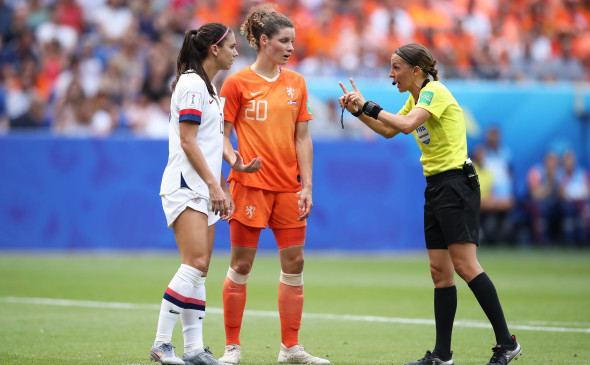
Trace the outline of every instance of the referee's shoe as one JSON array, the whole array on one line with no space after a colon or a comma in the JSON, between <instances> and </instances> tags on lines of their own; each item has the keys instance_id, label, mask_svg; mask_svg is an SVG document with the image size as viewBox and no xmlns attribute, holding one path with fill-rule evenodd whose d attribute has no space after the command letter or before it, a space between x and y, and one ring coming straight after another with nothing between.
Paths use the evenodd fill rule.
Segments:
<instances>
[{"instance_id":1,"label":"referee's shoe","mask_svg":"<svg viewBox=\"0 0 590 365\"><path fill-rule=\"evenodd\" d=\"M522 349L520 345L516 340L514 334L512 337L513 342L513 346L509 347L500 345L496 345L492 350L494 353L487 365L506 365L513 360L518 358L522 353Z\"/></svg>"},{"instance_id":2,"label":"referee's shoe","mask_svg":"<svg viewBox=\"0 0 590 365\"><path fill-rule=\"evenodd\" d=\"M453 362L452 356L451 358L445 361L440 358L439 355L428 350L423 358L413 362L406 363L405 365L454 365L454 360ZM451 353L451 357L452 355L452 351Z\"/></svg>"}]
</instances>

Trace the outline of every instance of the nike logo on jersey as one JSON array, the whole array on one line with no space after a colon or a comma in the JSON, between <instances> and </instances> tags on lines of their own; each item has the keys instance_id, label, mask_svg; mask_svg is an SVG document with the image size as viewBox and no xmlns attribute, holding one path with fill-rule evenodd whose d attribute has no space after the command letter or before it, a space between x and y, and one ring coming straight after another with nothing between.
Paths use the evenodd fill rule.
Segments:
<instances>
[{"instance_id":1,"label":"nike logo on jersey","mask_svg":"<svg viewBox=\"0 0 590 365\"><path fill-rule=\"evenodd\" d=\"M209 104L212 104L213 100L211 100L210 99Z\"/></svg>"},{"instance_id":2,"label":"nike logo on jersey","mask_svg":"<svg viewBox=\"0 0 590 365\"><path fill-rule=\"evenodd\" d=\"M260 91L256 92L250 92L251 96L255 96L261 93L263 91Z\"/></svg>"}]
</instances>

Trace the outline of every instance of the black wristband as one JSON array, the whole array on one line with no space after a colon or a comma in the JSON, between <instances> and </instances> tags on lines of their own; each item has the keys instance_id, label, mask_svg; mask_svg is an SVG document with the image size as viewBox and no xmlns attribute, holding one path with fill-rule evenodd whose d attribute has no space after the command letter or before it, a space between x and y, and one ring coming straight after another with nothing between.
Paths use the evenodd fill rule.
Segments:
<instances>
[{"instance_id":1,"label":"black wristband","mask_svg":"<svg viewBox=\"0 0 590 365\"><path fill-rule=\"evenodd\" d=\"M363 106L362 111L367 115L373 118L373 119L377 119L378 115L383 109L379 105L374 103L375 102L367 101Z\"/></svg>"},{"instance_id":2,"label":"black wristband","mask_svg":"<svg viewBox=\"0 0 590 365\"><path fill-rule=\"evenodd\" d=\"M359 117L363 112L363 110L362 109L358 109L356 112L352 113L351 114L355 117Z\"/></svg>"}]
</instances>

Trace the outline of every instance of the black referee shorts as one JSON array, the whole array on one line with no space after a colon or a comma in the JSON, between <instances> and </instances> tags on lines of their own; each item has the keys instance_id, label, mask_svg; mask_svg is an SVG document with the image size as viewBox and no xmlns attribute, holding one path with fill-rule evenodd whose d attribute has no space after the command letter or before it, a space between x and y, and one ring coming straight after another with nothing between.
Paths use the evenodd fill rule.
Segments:
<instances>
[{"instance_id":1,"label":"black referee shorts","mask_svg":"<svg viewBox=\"0 0 590 365\"><path fill-rule=\"evenodd\" d=\"M467 241L479 245L480 203L481 199L479 187L474 190L462 170L450 170L442 173L427 177L427 185L425 191L424 220L425 241L427 249L447 249L450 244Z\"/></svg>"}]
</instances>

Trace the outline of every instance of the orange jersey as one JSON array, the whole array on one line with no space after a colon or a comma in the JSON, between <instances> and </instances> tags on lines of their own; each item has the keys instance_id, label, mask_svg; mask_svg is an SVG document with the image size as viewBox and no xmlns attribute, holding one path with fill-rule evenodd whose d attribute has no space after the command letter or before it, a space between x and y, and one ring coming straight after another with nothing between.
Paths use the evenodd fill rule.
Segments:
<instances>
[{"instance_id":1,"label":"orange jersey","mask_svg":"<svg viewBox=\"0 0 590 365\"><path fill-rule=\"evenodd\" d=\"M304 78L296 72L283 68L275 81L268 81L247 67L226 78L219 95L225 99L224 116L226 121L233 123L238 139L238 150L246 163L258 156L262 157L262 167L257 173L243 173L232 170L227 181L235 180L246 186L278 192L293 192L301 190L301 181L295 147L295 123L312 120L312 115L308 108L307 91Z\"/></svg>"}]
</instances>

